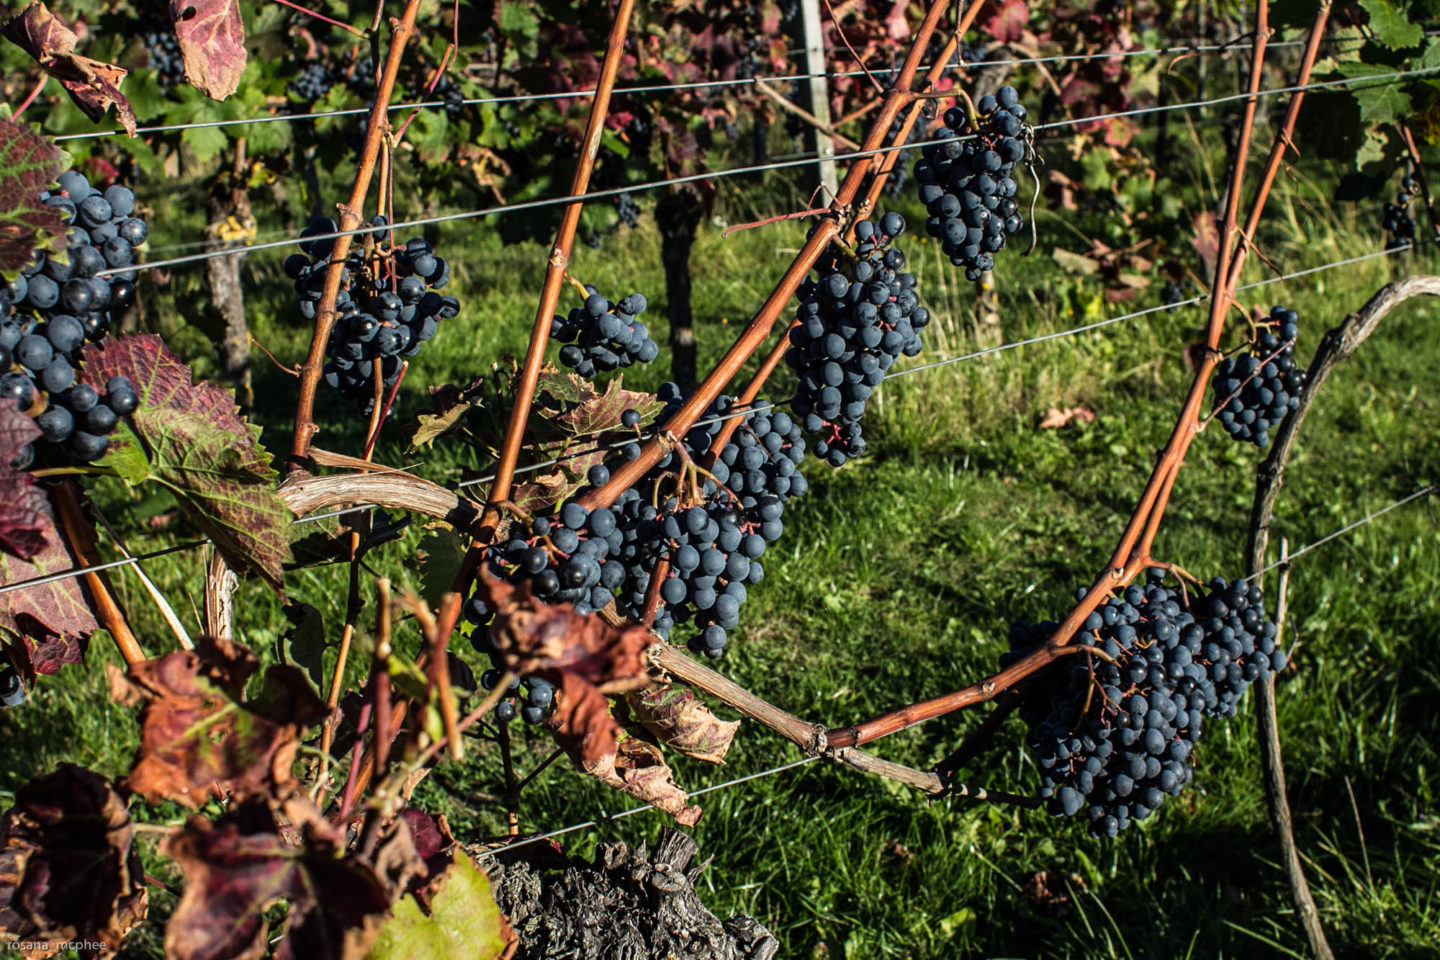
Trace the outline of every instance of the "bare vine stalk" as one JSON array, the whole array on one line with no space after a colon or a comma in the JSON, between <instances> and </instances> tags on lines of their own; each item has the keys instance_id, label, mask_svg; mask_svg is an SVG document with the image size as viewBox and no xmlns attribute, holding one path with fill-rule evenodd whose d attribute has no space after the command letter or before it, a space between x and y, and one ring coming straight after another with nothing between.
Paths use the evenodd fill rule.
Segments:
<instances>
[{"instance_id":1,"label":"bare vine stalk","mask_svg":"<svg viewBox=\"0 0 1440 960\"><path fill-rule=\"evenodd\" d=\"M1252 577L1265 567L1274 506L1283 484L1286 467L1309 409L1332 370L1350 356L1394 308L1416 296L1440 296L1440 276L1414 276L1385 285L1357 312L1348 316L1343 323L1327 332L1307 372L1306 383L1298 408L1282 421L1267 456L1258 469L1246 551L1247 570ZM1259 742L1266 795L1296 913L1313 955L1322 960L1331 960L1334 955L1326 937L1304 870L1293 832L1293 820L1288 801L1276 710L1275 676L1273 672L1255 686ZM1283 612L1277 609L1277 626L1282 626Z\"/></svg>"}]
</instances>

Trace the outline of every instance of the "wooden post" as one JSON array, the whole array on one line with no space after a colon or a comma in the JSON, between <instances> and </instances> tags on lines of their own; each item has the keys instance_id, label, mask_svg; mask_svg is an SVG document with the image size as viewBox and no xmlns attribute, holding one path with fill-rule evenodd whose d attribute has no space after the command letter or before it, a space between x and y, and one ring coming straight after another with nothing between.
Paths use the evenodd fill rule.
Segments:
<instances>
[{"instance_id":1,"label":"wooden post","mask_svg":"<svg viewBox=\"0 0 1440 960\"><path fill-rule=\"evenodd\" d=\"M824 46L823 22L821 16L819 0L801 0L800 35L799 39L803 50L802 66L805 73L813 76L801 83L802 104L823 126L830 127L831 119L826 60ZM838 181L833 140L814 126L808 126L805 133L806 149L816 154L820 159L817 165L819 182L826 187L830 198L837 192Z\"/></svg>"}]
</instances>

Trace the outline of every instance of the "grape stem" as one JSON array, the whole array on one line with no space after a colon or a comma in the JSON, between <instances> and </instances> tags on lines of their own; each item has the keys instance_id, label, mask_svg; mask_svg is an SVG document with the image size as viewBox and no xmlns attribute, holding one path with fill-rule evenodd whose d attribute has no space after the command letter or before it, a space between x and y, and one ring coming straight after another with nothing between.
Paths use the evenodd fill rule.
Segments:
<instances>
[{"instance_id":1,"label":"grape stem","mask_svg":"<svg viewBox=\"0 0 1440 960\"><path fill-rule=\"evenodd\" d=\"M59 518L66 542L79 565L87 568L100 563L93 529L84 515L80 499L80 487L72 480L63 480L50 488L51 501ZM84 574L84 579L99 621L110 633L128 667L146 661L146 655L133 634L119 605L108 577L104 571L92 571Z\"/></svg>"}]
</instances>

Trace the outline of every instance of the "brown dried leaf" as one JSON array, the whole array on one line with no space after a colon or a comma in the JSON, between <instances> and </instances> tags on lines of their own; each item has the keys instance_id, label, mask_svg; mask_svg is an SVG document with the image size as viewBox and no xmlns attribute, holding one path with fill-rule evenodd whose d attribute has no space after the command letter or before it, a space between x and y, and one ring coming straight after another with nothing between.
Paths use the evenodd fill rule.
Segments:
<instances>
[{"instance_id":1,"label":"brown dried leaf","mask_svg":"<svg viewBox=\"0 0 1440 960\"><path fill-rule=\"evenodd\" d=\"M643 654L650 641L649 629L639 625L612 627L596 614L581 615L569 604L549 605L531 596L528 583L513 585L484 572L481 582L489 606L497 612L491 628L491 636L504 658L505 668L521 675L546 672L578 676L591 684L613 690L630 682L649 683Z\"/></svg>"},{"instance_id":2,"label":"brown dried leaf","mask_svg":"<svg viewBox=\"0 0 1440 960\"><path fill-rule=\"evenodd\" d=\"M73 53L79 37L43 4L35 1L0 28L0 32L36 60L46 72L57 79L90 120L99 121L111 105L116 106L116 116L130 135L135 136L137 124L133 110L118 87L127 73L125 69Z\"/></svg>"},{"instance_id":3,"label":"brown dried leaf","mask_svg":"<svg viewBox=\"0 0 1440 960\"><path fill-rule=\"evenodd\" d=\"M344 837L304 800L297 798L286 804L286 816L299 832L299 843L291 844L283 838L274 814L263 798L251 798L213 822L195 816L163 847L185 873L186 886L166 931L166 955L174 960L257 960L267 954L265 910L280 899L289 901L284 933L274 955L277 960L362 960L391 901L371 868L345 852Z\"/></svg>"},{"instance_id":4,"label":"brown dried leaf","mask_svg":"<svg viewBox=\"0 0 1440 960\"><path fill-rule=\"evenodd\" d=\"M146 916L147 898L139 856L133 845L134 831L126 803L103 777L77 765L63 764L52 774L32 781L16 792L15 802L0 821L0 943L34 945L17 949L18 955L37 959L58 953L65 944L83 942L97 945L80 951L82 956L108 955L118 949L127 933Z\"/></svg>"},{"instance_id":5,"label":"brown dried leaf","mask_svg":"<svg viewBox=\"0 0 1440 960\"><path fill-rule=\"evenodd\" d=\"M1056 429L1064 427L1072 423L1087 424L1093 422L1096 414L1091 409L1083 407L1067 407L1062 410L1052 406L1038 425L1040 429Z\"/></svg>"},{"instance_id":6,"label":"brown dried leaf","mask_svg":"<svg viewBox=\"0 0 1440 960\"><path fill-rule=\"evenodd\" d=\"M56 672L62 663L78 662L83 640L98 628L80 578L66 578L39 585L10 591L0 595L0 635L7 633L21 639L10 648L20 661L15 665L25 674ZM32 511L42 516L46 526L41 549L23 560L0 549L0 583L13 584L72 569L78 564L54 524L49 498L39 486L22 484L10 494L16 498L8 505L13 510Z\"/></svg>"},{"instance_id":7,"label":"brown dried leaf","mask_svg":"<svg viewBox=\"0 0 1440 960\"><path fill-rule=\"evenodd\" d=\"M1219 228L1214 211L1202 210L1194 213L1193 222L1196 233L1194 245L1204 264L1204 271L1207 276L1213 273L1215 260L1218 254L1220 243Z\"/></svg>"},{"instance_id":8,"label":"brown dried leaf","mask_svg":"<svg viewBox=\"0 0 1440 960\"><path fill-rule=\"evenodd\" d=\"M664 745L679 750L692 758L717 764L722 763L740 725L740 721L723 721L716 717L706 704L697 699L689 687L666 683L647 690L627 695L626 700L639 722Z\"/></svg>"},{"instance_id":9,"label":"brown dried leaf","mask_svg":"<svg viewBox=\"0 0 1440 960\"><path fill-rule=\"evenodd\" d=\"M182 651L132 666L127 688L112 675L112 688L124 699L138 698L147 702L142 713L142 740L127 786L153 802L168 798L196 809L213 793L260 788L279 794L294 784L292 768L301 730L322 720L327 712L300 670L289 666L270 666L261 695L248 704L239 702L245 680L256 667L254 656L237 644L205 638L195 651Z\"/></svg>"},{"instance_id":10,"label":"brown dried leaf","mask_svg":"<svg viewBox=\"0 0 1440 960\"><path fill-rule=\"evenodd\" d=\"M656 746L625 732L610 713L608 701L592 686L572 674L563 674L555 695L556 707L546 722L558 744L581 771L614 788L649 803L672 816L682 825L693 826L703 814L699 807L688 805L686 793L673 782L673 774Z\"/></svg>"},{"instance_id":11,"label":"brown dried leaf","mask_svg":"<svg viewBox=\"0 0 1440 960\"><path fill-rule=\"evenodd\" d=\"M215 100L225 100L237 89L246 64L245 35L239 0L170 0L169 9L184 60L186 79L203 93Z\"/></svg>"}]
</instances>

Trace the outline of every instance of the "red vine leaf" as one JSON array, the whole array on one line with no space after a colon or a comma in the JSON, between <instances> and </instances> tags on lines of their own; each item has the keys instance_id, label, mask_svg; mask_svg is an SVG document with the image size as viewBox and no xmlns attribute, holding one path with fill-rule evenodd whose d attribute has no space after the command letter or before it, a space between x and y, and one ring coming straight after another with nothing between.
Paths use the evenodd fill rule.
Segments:
<instances>
[{"instance_id":1,"label":"red vine leaf","mask_svg":"<svg viewBox=\"0 0 1440 960\"><path fill-rule=\"evenodd\" d=\"M706 704L697 699L689 687L666 683L641 692L629 694L626 699L637 720L664 745L679 750L692 758L718 764L722 762L741 724L737 721L724 721L716 717Z\"/></svg>"},{"instance_id":2,"label":"red vine leaf","mask_svg":"<svg viewBox=\"0 0 1440 960\"><path fill-rule=\"evenodd\" d=\"M77 565L55 524L48 496L28 472L12 470L8 464L19 449L39 435L31 420L16 409L13 401L0 402L0 583L12 584L71 569ZM81 650L79 641L98 628L79 578L67 578L0 594L0 634L10 633L19 639L9 647L16 667L33 680L34 673L55 673L63 663L78 663Z\"/></svg>"},{"instance_id":3,"label":"red vine leaf","mask_svg":"<svg viewBox=\"0 0 1440 960\"><path fill-rule=\"evenodd\" d=\"M0 274L12 275L30 263L33 251L58 252L63 249L68 227L60 209L40 202L40 193L53 185L65 166L63 153L50 141L31 130L27 125L0 117Z\"/></svg>"},{"instance_id":4,"label":"red vine leaf","mask_svg":"<svg viewBox=\"0 0 1440 960\"><path fill-rule=\"evenodd\" d=\"M1006 0L992 8L992 12L981 21L980 30L990 35L996 43L1012 43L1023 38L1025 27L1029 19L1029 12L1026 0Z\"/></svg>"},{"instance_id":5,"label":"red vine leaf","mask_svg":"<svg viewBox=\"0 0 1440 960\"><path fill-rule=\"evenodd\" d=\"M153 334L108 339L85 349L83 380L100 389L111 376L126 376L134 385L141 404L129 420L134 430L121 430L112 436L105 462L115 464L132 486L150 478L171 489L193 522L210 537L233 569L257 573L278 591L281 587L282 565L291 559L289 540L290 512L276 491L270 457L259 442L259 428L242 418L230 392L210 384L193 384L191 371ZM137 469L141 456L149 467Z\"/></svg>"},{"instance_id":6,"label":"red vine leaf","mask_svg":"<svg viewBox=\"0 0 1440 960\"><path fill-rule=\"evenodd\" d=\"M153 803L167 798L196 809L213 794L256 788L282 793L293 784L293 763L302 729L323 719L327 711L298 668L274 665L266 672L264 690L254 702L239 703L245 680L255 669L258 661L243 646L205 639L194 651L182 651L133 665L128 675L112 672L112 690L122 702L143 701L141 743L127 786Z\"/></svg>"},{"instance_id":7,"label":"red vine leaf","mask_svg":"<svg viewBox=\"0 0 1440 960\"><path fill-rule=\"evenodd\" d=\"M44 549L47 535L55 529L49 510L48 499L29 472L12 468L11 463L25 447L41 435L31 418L22 413L14 400L2 400L0 404L0 549L27 561Z\"/></svg>"},{"instance_id":8,"label":"red vine leaf","mask_svg":"<svg viewBox=\"0 0 1440 960\"><path fill-rule=\"evenodd\" d=\"M47 73L59 81L82 112L93 121L99 121L111 105L115 105L117 118L131 136L135 136L137 124L133 109L118 88L127 73L125 69L73 53L79 37L47 9L44 3L34 2L0 28L0 32L36 60Z\"/></svg>"},{"instance_id":9,"label":"red vine leaf","mask_svg":"<svg viewBox=\"0 0 1440 960\"><path fill-rule=\"evenodd\" d=\"M133 846L134 832L126 802L103 777L82 767L63 763L53 774L31 781L16 792L14 804L0 820L0 942L33 944L18 951L21 956L38 958L58 953L64 944L86 942L95 946L80 953L87 957L115 952L128 932L146 916L147 897L139 855Z\"/></svg>"},{"instance_id":10,"label":"red vine leaf","mask_svg":"<svg viewBox=\"0 0 1440 960\"><path fill-rule=\"evenodd\" d=\"M246 62L245 35L239 0L170 0L170 12L184 61L187 80L203 93L215 100L224 100L237 90Z\"/></svg>"},{"instance_id":11,"label":"red vine leaf","mask_svg":"<svg viewBox=\"0 0 1440 960\"><path fill-rule=\"evenodd\" d=\"M370 868L344 852L344 836L305 801L291 801L285 811L301 837L298 845L285 842L274 814L263 798L249 798L213 822L193 816L182 831L167 842L164 849L185 874L185 889L166 930L166 956L178 960L257 960L267 954L265 910L280 899L290 903L285 931L274 953L276 960L361 960L390 904L381 883Z\"/></svg>"},{"instance_id":12,"label":"red vine leaf","mask_svg":"<svg viewBox=\"0 0 1440 960\"><path fill-rule=\"evenodd\" d=\"M621 428L621 414L627 409L636 409L644 422L665 406L654 395L623 389L623 376L618 375L608 383L603 394L592 383L572 373L558 371L551 368L542 373L536 392L549 394L562 403L558 412L542 409L536 412L571 437L596 435Z\"/></svg>"}]
</instances>

